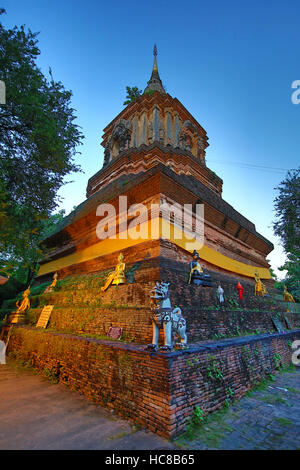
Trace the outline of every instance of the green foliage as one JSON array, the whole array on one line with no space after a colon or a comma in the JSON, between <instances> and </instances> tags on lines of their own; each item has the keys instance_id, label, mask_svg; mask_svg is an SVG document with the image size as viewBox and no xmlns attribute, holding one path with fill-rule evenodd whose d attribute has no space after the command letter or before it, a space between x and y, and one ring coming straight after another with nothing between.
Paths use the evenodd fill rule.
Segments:
<instances>
[{"instance_id":1,"label":"green foliage","mask_svg":"<svg viewBox=\"0 0 300 470\"><path fill-rule=\"evenodd\" d=\"M278 279L276 274L272 268L271 265L269 269L269 270L272 277L275 282L278 282ZM269 264L271 263L269 259L266 259L266 260Z\"/></svg>"},{"instance_id":2,"label":"green foliage","mask_svg":"<svg viewBox=\"0 0 300 470\"><path fill-rule=\"evenodd\" d=\"M46 282L31 288L30 296L37 296L42 294L49 285L49 282Z\"/></svg>"},{"instance_id":3,"label":"green foliage","mask_svg":"<svg viewBox=\"0 0 300 470\"><path fill-rule=\"evenodd\" d=\"M291 420L287 418L277 417L275 417L276 421L282 426L286 426L290 428L292 428L290 427L294 425L293 424Z\"/></svg>"},{"instance_id":4,"label":"green foliage","mask_svg":"<svg viewBox=\"0 0 300 470\"><path fill-rule=\"evenodd\" d=\"M38 222L39 229L32 231L32 222L28 221L23 223L24 229L14 241L11 237L8 243L13 243L14 246L1 253L0 258L0 272L6 276L11 276L9 280L5 285L0 287L0 302L2 291L4 294L4 298L12 298L5 293L11 290L10 288L13 283L19 286L15 289L15 293L25 289L31 282L39 267L38 261L43 255L45 251L42 241L55 229L57 225L63 218L64 214L64 209L55 214Z\"/></svg>"},{"instance_id":5,"label":"green foliage","mask_svg":"<svg viewBox=\"0 0 300 470\"><path fill-rule=\"evenodd\" d=\"M222 333L216 333L212 336L214 336L214 338L219 339L221 339L229 337Z\"/></svg>"},{"instance_id":6,"label":"green foliage","mask_svg":"<svg viewBox=\"0 0 300 470\"><path fill-rule=\"evenodd\" d=\"M194 411L193 420L195 424L200 424L204 422L205 420L205 416L203 412L199 406L197 405L196 404Z\"/></svg>"},{"instance_id":7,"label":"green foliage","mask_svg":"<svg viewBox=\"0 0 300 470\"><path fill-rule=\"evenodd\" d=\"M22 282L17 279L13 277L11 277L6 283L1 286L0 287L0 307L1 305L5 299L14 299L21 290L24 289L24 285Z\"/></svg>"},{"instance_id":8,"label":"green foliage","mask_svg":"<svg viewBox=\"0 0 300 470\"><path fill-rule=\"evenodd\" d=\"M129 105L130 104L139 98L142 94L142 90L139 90L137 86L132 87L126 86L126 90L127 96L126 94L126 99L123 104L125 105Z\"/></svg>"},{"instance_id":9,"label":"green foliage","mask_svg":"<svg viewBox=\"0 0 300 470\"><path fill-rule=\"evenodd\" d=\"M300 249L300 216L299 218L300 210L300 168L288 171L285 179L275 189L280 192L274 201L275 212L277 220L273 224L274 233L280 238L285 251L288 253Z\"/></svg>"},{"instance_id":10,"label":"green foliage","mask_svg":"<svg viewBox=\"0 0 300 470\"><path fill-rule=\"evenodd\" d=\"M281 366L282 360L282 358L280 354L279 353L275 353L273 360L274 359L275 368L277 369Z\"/></svg>"},{"instance_id":11,"label":"green foliage","mask_svg":"<svg viewBox=\"0 0 300 470\"><path fill-rule=\"evenodd\" d=\"M224 407L210 414L205 416L204 419L200 419L196 424L195 419L195 410L191 420L188 423L186 427L186 431L184 435L176 441L176 445L181 445L182 441L190 441L196 439L201 439L208 447L217 448L220 440L224 438L224 434L228 431L232 431L232 430L225 421L226 417L228 414L228 407L226 403L224 403ZM198 407L196 405L195 409Z\"/></svg>"},{"instance_id":12,"label":"green foliage","mask_svg":"<svg viewBox=\"0 0 300 470\"><path fill-rule=\"evenodd\" d=\"M209 359L209 364L207 367L208 377L213 380L223 380L224 377L223 376L221 369L221 365L222 361L218 361L214 356L210 356Z\"/></svg>"},{"instance_id":13,"label":"green foliage","mask_svg":"<svg viewBox=\"0 0 300 470\"><path fill-rule=\"evenodd\" d=\"M240 326L236 326L235 328L236 332L236 336L242 336L242 333L239 327Z\"/></svg>"},{"instance_id":14,"label":"green foliage","mask_svg":"<svg viewBox=\"0 0 300 470\"><path fill-rule=\"evenodd\" d=\"M129 333L123 331L121 336L120 341L122 341L126 343L130 343L135 341L135 336L133 334Z\"/></svg>"},{"instance_id":15,"label":"green foliage","mask_svg":"<svg viewBox=\"0 0 300 470\"><path fill-rule=\"evenodd\" d=\"M246 346L246 345L242 347L242 353L244 357L248 360L250 360L251 356L251 352L249 346Z\"/></svg>"},{"instance_id":16,"label":"green foliage","mask_svg":"<svg viewBox=\"0 0 300 470\"><path fill-rule=\"evenodd\" d=\"M276 283L275 287L283 291L284 284L286 285L288 290L293 296L295 301L300 302L300 249L287 254L287 259L283 266L278 269L282 271L287 271L286 278L283 280Z\"/></svg>"},{"instance_id":17,"label":"green foliage","mask_svg":"<svg viewBox=\"0 0 300 470\"><path fill-rule=\"evenodd\" d=\"M282 271L287 271L286 278L282 281L276 282L276 287L282 290L285 283L288 290L293 296L295 300L300 302L300 216L300 168L288 172L285 180L281 182L276 189L280 192L274 201L275 211L277 219L273 224L274 232L280 239L287 256L285 264L279 269Z\"/></svg>"},{"instance_id":18,"label":"green foliage","mask_svg":"<svg viewBox=\"0 0 300 470\"><path fill-rule=\"evenodd\" d=\"M239 307L239 303L237 299L233 296L229 297L227 301L229 306L229 307L237 309Z\"/></svg>"},{"instance_id":19,"label":"green foliage","mask_svg":"<svg viewBox=\"0 0 300 470\"><path fill-rule=\"evenodd\" d=\"M49 77L44 76L36 63L39 53L37 35L23 26L6 29L0 22L0 79L4 81L6 86L6 104L0 106L0 171L1 175L0 188L0 250L2 254L0 270L10 272L20 265L27 269L42 255L37 243L46 227L51 213L59 203L57 192L64 183L65 176L81 170L74 162L77 146L81 143L83 136L74 121L76 117L71 106L71 91L66 90L61 82L54 80L51 70L49 70ZM1 8L0 15L6 12Z\"/></svg>"},{"instance_id":20,"label":"green foliage","mask_svg":"<svg viewBox=\"0 0 300 470\"><path fill-rule=\"evenodd\" d=\"M146 95L150 96L155 93L155 90L148 90L144 92L144 95Z\"/></svg>"},{"instance_id":21,"label":"green foliage","mask_svg":"<svg viewBox=\"0 0 300 470\"><path fill-rule=\"evenodd\" d=\"M43 375L49 380L53 383L56 384L59 382L59 377L58 372L54 369L48 369L46 366L43 370Z\"/></svg>"}]
</instances>

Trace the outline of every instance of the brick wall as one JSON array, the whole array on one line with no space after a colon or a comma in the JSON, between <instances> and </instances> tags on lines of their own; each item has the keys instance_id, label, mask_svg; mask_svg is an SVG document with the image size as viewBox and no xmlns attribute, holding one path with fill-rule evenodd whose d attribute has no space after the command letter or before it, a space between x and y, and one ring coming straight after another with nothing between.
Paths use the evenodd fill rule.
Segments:
<instances>
[{"instance_id":1,"label":"brick wall","mask_svg":"<svg viewBox=\"0 0 300 470\"><path fill-rule=\"evenodd\" d=\"M51 293L31 297L31 308L26 316L26 322L34 326L37 322L43 306L49 304L54 306L48 326L51 330L91 335L106 335L111 326L118 326L122 328L125 341L132 341L145 344L152 342L152 328L149 291L153 288L157 267L158 259L145 260L134 272L135 282L131 284L112 286L105 292L100 291L107 276L107 271L91 275L77 276L59 280L56 290ZM225 291L226 311L218 311L218 301L216 295L216 280L214 288L205 288L187 285L187 274L184 270L184 264L162 260L163 265L159 268L162 273L162 279L170 279L170 296L173 307L179 305L187 322L188 342L192 343L205 340L251 333L276 331L271 316L278 316L285 327L283 314L276 303L273 305L270 300L255 298L253 294L253 285L245 285L245 310L239 304L234 282L223 279L222 284ZM288 313L287 316L293 328L300 327L300 315ZM128 270L133 267L129 263Z\"/></svg>"},{"instance_id":2,"label":"brick wall","mask_svg":"<svg viewBox=\"0 0 300 470\"><path fill-rule=\"evenodd\" d=\"M290 346L292 341L300 337L300 331L283 335L276 334L269 336L263 335L229 340L204 346L191 353L177 354L172 361L170 369L170 405L173 410L171 418L171 435L178 435L184 430L188 417L192 416L196 405L200 407L205 415L233 402L241 397L254 386L281 366L290 364L292 351Z\"/></svg>"},{"instance_id":3,"label":"brick wall","mask_svg":"<svg viewBox=\"0 0 300 470\"><path fill-rule=\"evenodd\" d=\"M213 288L206 288L190 285L188 285L189 269L189 264L192 258L186 256L180 248L174 248L173 244L165 240L162 245L160 264L160 278L171 283L169 289L172 302L181 305L194 306L199 305L204 306L218 306L218 301L216 293L219 282L224 290L225 301L230 309L230 303L234 304L238 307L245 307L249 309L270 310L276 311L285 309L284 303L279 307L278 301L274 301L271 296L262 298L254 296L254 281L247 279L241 279L241 277L233 273L217 272L210 269L209 263L199 260L205 273L210 275L213 282ZM241 305L239 301L236 285L238 281L241 282L245 292L244 301ZM268 288L270 294L276 291L272 287ZM169 255L172 250L172 256ZM262 281L267 284L266 280Z\"/></svg>"},{"instance_id":4,"label":"brick wall","mask_svg":"<svg viewBox=\"0 0 300 470\"><path fill-rule=\"evenodd\" d=\"M189 341L193 342L216 339L224 337L237 336L267 332L272 333L276 330L271 317L275 317L280 320L285 330L289 330L282 314L273 315L274 313L263 311L249 311L245 310L241 311L234 310L230 311L217 311L202 309L195 309L185 309L184 316L187 322L188 328L188 337ZM300 314L296 315L291 313L285 313L292 327L296 329L300 327Z\"/></svg>"},{"instance_id":5,"label":"brick wall","mask_svg":"<svg viewBox=\"0 0 300 470\"><path fill-rule=\"evenodd\" d=\"M300 331L285 334L263 335L239 338L206 344L183 351L167 353L150 353L141 346L89 339L37 330L26 327L15 327L8 348L8 355L31 365L47 376L81 393L95 402L115 411L119 415L167 438L176 436L183 432L197 404L205 414L209 413L242 396L261 379L273 372L281 365L291 363L291 341L300 337Z\"/></svg>"}]
</instances>

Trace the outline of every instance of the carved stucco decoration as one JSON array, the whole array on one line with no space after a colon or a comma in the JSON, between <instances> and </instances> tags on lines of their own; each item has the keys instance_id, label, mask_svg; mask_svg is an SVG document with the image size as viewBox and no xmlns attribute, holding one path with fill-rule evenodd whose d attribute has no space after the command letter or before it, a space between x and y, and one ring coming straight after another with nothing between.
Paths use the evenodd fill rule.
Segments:
<instances>
[{"instance_id":1,"label":"carved stucco decoration","mask_svg":"<svg viewBox=\"0 0 300 470\"><path fill-rule=\"evenodd\" d=\"M163 143L164 143L165 132L163 126L161 125L159 129L159 141Z\"/></svg>"},{"instance_id":2,"label":"carved stucco decoration","mask_svg":"<svg viewBox=\"0 0 300 470\"><path fill-rule=\"evenodd\" d=\"M181 127L179 134L179 147L184 150L190 151L197 157L203 159L204 157L204 143L202 138L199 134L197 128L188 120L186 120Z\"/></svg>"},{"instance_id":3,"label":"carved stucco decoration","mask_svg":"<svg viewBox=\"0 0 300 470\"><path fill-rule=\"evenodd\" d=\"M132 127L130 122L124 119L119 119L116 124L111 135L107 141L104 152L104 165L108 164L111 159L116 156L121 152L129 147L131 137Z\"/></svg>"},{"instance_id":4,"label":"carved stucco decoration","mask_svg":"<svg viewBox=\"0 0 300 470\"><path fill-rule=\"evenodd\" d=\"M142 143L150 145L157 140L163 145L172 146L192 153L197 158L205 162L205 142L203 138L196 127L191 121L186 120L181 126L176 115L174 125L174 138L170 118L165 124L161 117L159 109L155 107L149 115L144 114L140 124L137 119L136 115L132 121L123 119L119 119L115 125L111 134L107 139L104 154L104 167L115 157L120 153L131 146L136 147Z\"/></svg>"},{"instance_id":5,"label":"carved stucco decoration","mask_svg":"<svg viewBox=\"0 0 300 470\"><path fill-rule=\"evenodd\" d=\"M150 119L148 126L148 140L149 144L152 144L153 142L153 135L154 137L153 126L152 122Z\"/></svg>"}]
</instances>

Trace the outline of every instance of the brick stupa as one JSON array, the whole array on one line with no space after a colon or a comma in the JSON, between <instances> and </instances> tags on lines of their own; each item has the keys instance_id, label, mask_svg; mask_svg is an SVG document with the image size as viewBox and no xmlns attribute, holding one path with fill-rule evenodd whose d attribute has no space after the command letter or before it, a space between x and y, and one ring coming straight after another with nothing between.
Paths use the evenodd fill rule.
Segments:
<instances>
[{"instance_id":1,"label":"brick stupa","mask_svg":"<svg viewBox=\"0 0 300 470\"><path fill-rule=\"evenodd\" d=\"M62 221L46 242L50 253L41 264L39 275L30 295L30 308L26 313L25 324L14 324L7 351L9 355L23 361L50 377L137 424L168 438L173 438L184 432L199 409L205 415L241 397L257 383L282 366L291 363L291 342L300 338L299 317L294 311L294 304L288 308L271 286L271 278L266 258L273 245L257 232L253 224L222 199L222 180L207 167L205 157L208 139L205 131L178 100L165 92L158 73L155 53L153 71L144 94L127 106L104 130L103 143L105 154L103 168L88 181L87 200ZM157 280L168 281L172 308L180 307L187 325L187 347L154 350L147 347L152 341L152 316L149 293ZM182 235L183 226L177 212L168 219L164 203L174 205L190 204L191 229L195 223L195 206L204 203L204 247L196 245L205 273L211 276L211 286L197 286L188 283L192 250ZM138 217L140 228L154 228L155 233L141 238L127 237L127 226L134 231L138 226L134 213L125 220L124 196L128 207L142 203L146 209ZM111 204L118 218L115 238L99 239L99 222L106 220L109 234L113 234L114 226L103 212L103 204ZM125 266L126 283L106 285L119 260ZM268 298L254 296L254 274L256 270L268 289ZM54 306L45 331L36 325L45 305ZM226 305L221 309L216 293L220 281L224 290ZM237 280L243 284L245 295L240 305L236 290ZM121 333L121 338L112 338L108 333L114 329ZM56 271L59 279L53 288L48 288ZM163 228L170 228L170 236L164 236ZM149 223L148 212L156 207ZM163 345L162 328L158 346ZM9 326L1 334L7 333Z\"/></svg>"},{"instance_id":2,"label":"brick stupa","mask_svg":"<svg viewBox=\"0 0 300 470\"><path fill-rule=\"evenodd\" d=\"M152 74L144 93L124 109L104 130L102 145L105 149L103 167L87 183L87 199L65 218L58 228L45 242L49 250L47 258L42 261L39 273L40 280L44 280L58 271L59 278L69 275L101 271L115 266L119 251L124 253L126 265L142 261L141 269L151 266L156 268L155 278L160 279L167 274L173 277L179 272L187 271L189 262L192 258L192 249L187 249L186 239L175 236L182 229L175 216L171 222L172 228L169 236L162 236L162 226L167 221L163 210L158 210L156 215L159 227L155 236L150 232L142 239L125 239L123 224L117 226L116 240L99 240L95 229L101 218L96 214L98 205L110 203L115 206L118 223L127 207L120 208L119 196L127 196L127 205L143 203L149 211L152 204L191 204L191 218L195 226L193 208L200 203L204 205L204 247L198 245L201 264L214 279L244 280L253 284L255 270L267 284L272 282L266 257L273 248L272 244L255 230L255 225L222 199L222 179L206 166L206 149L208 145L208 138L205 130L178 100L165 92L158 72L155 48ZM163 271L168 266L168 273Z\"/></svg>"}]
</instances>

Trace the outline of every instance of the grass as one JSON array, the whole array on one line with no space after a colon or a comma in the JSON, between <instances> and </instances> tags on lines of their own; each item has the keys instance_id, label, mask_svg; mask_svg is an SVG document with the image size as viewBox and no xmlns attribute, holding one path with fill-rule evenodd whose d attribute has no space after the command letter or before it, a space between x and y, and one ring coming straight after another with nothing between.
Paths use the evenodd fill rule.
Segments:
<instances>
[{"instance_id":1,"label":"grass","mask_svg":"<svg viewBox=\"0 0 300 470\"><path fill-rule=\"evenodd\" d=\"M300 389L295 388L291 387L286 387L289 392L294 393L300 393Z\"/></svg>"},{"instance_id":2,"label":"grass","mask_svg":"<svg viewBox=\"0 0 300 470\"><path fill-rule=\"evenodd\" d=\"M276 379L275 378L272 374L269 374L265 379L258 383L256 383L254 387L245 394L245 397L250 397L254 394L253 393L261 391L265 391L270 384L272 382Z\"/></svg>"},{"instance_id":3,"label":"grass","mask_svg":"<svg viewBox=\"0 0 300 470\"><path fill-rule=\"evenodd\" d=\"M76 332L72 330L67 329L63 330L57 330L53 328L49 327L45 329L39 327L38 331L44 333L48 333L46 332L57 334L64 334L71 335L88 339L104 340L108 341L112 341L126 343L132 343L134 339L132 336L128 335L123 335L123 333L120 339L118 339L112 338L106 335L84 333Z\"/></svg>"},{"instance_id":4,"label":"grass","mask_svg":"<svg viewBox=\"0 0 300 470\"><path fill-rule=\"evenodd\" d=\"M289 419L288 418L276 417L275 419L280 425L285 426L294 426L294 423Z\"/></svg>"},{"instance_id":5,"label":"grass","mask_svg":"<svg viewBox=\"0 0 300 470\"><path fill-rule=\"evenodd\" d=\"M6 364L11 368L17 372L20 372L29 371L35 375L38 375L39 373L38 369L34 368L30 362L18 357L9 354L7 358Z\"/></svg>"},{"instance_id":6,"label":"grass","mask_svg":"<svg viewBox=\"0 0 300 470\"><path fill-rule=\"evenodd\" d=\"M123 437L130 435L130 432L128 431L122 431L106 438L107 441L113 440L117 440L122 438Z\"/></svg>"},{"instance_id":7,"label":"grass","mask_svg":"<svg viewBox=\"0 0 300 470\"><path fill-rule=\"evenodd\" d=\"M185 447L186 443L185 441L190 441L196 439L200 439L207 447L212 448L218 448L221 439L224 438L224 434L227 432L232 432L234 429L225 422L225 418L229 416L230 410L226 407L224 407L219 410L204 417L201 424L197 423L192 419L188 426L185 434L183 437L178 439L175 443L178 447Z\"/></svg>"},{"instance_id":8,"label":"grass","mask_svg":"<svg viewBox=\"0 0 300 470\"><path fill-rule=\"evenodd\" d=\"M269 393L261 397L257 397L257 399L265 402L269 404L274 404L272 405L281 404L279 403L283 404L288 405L288 401L285 399L284 398L275 396L274 394Z\"/></svg>"}]
</instances>

